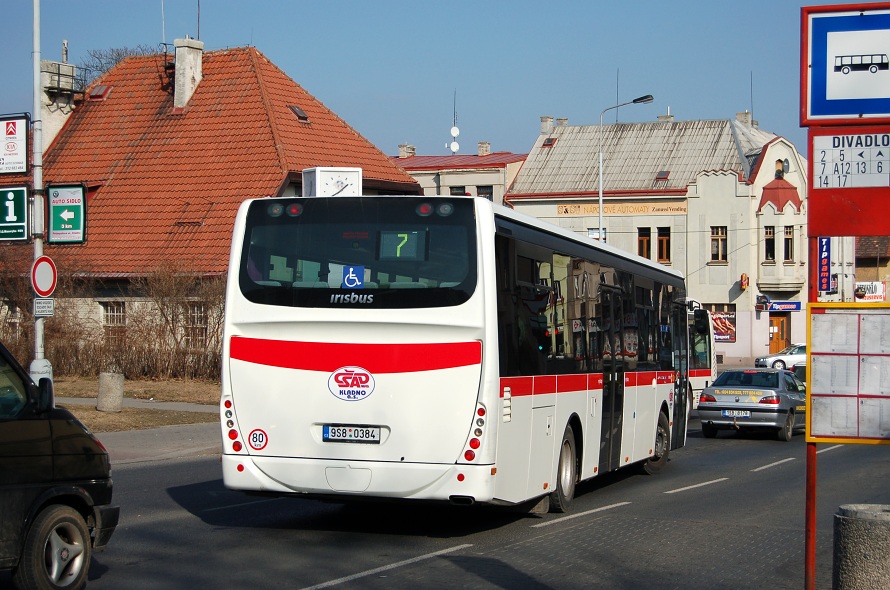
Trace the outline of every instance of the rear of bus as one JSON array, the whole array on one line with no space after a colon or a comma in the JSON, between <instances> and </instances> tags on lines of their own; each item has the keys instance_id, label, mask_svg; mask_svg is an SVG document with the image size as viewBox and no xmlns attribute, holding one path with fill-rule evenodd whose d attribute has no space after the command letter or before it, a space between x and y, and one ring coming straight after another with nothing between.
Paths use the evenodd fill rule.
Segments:
<instances>
[{"instance_id":1,"label":"rear of bus","mask_svg":"<svg viewBox=\"0 0 890 590\"><path fill-rule=\"evenodd\" d=\"M223 481L228 488L271 493L446 500L491 499L495 436L489 433L488 409L481 395L483 381L497 382L496 368L482 370L486 343L495 339L486 331L482 258L475 200L459 197L380 196L255 199L242 204L235 223L226 298L221 407Z\"/></svg>"}]
</instances>

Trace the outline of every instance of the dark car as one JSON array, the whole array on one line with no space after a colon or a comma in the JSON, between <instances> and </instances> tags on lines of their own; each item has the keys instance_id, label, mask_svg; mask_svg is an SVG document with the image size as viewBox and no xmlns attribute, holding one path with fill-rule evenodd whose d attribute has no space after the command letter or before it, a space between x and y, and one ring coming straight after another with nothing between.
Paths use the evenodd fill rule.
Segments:
<instances>
[{"instance_id":1,"label":"dark car","mask_svg":"<svg viewBox=\"0 0 890 590\"><path fill-rule=\"evenodd\" d=\"M86 427L65 409L54 407L52 380L42 377L38 386L0 342L0 570L12 570L12 582L20 589L80 589L85 585L93 550L101 550L108 542L119 520L119 508L112 505L112 482L108 452Z\"/></svg>"}]
</instances>

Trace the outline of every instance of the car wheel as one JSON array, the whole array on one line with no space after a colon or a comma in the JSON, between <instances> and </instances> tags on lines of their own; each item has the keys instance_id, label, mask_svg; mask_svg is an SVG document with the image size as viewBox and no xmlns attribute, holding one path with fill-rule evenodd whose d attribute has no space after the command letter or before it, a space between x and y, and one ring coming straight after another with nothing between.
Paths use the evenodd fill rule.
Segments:
<instances>
[{"instance_id":1,"label":"car wheel","mask_svg":"<svg viewBox=\"0 0 890 590\"><path fill-rule=\"evenodd\" d=\"M701 425L702 433L705 438L715 438L717 435L717 431L718 431L717 427L710 423L703 422Z\"/></svg>"},{"instance_id":2,"label":"car wheel","mask_svg":"<svg viewBox=\"0 0 890 590\"><path fill-rule=\"evenodd\" d=\"M576 466L575 437L571 425L567 425L563 436L558 460L556 490L550 494L550 511L560 513L569 512L574 495L577 475Z\"/></svg>"},{"instance_id":3,"label":"car wheel","mask_svg":"<svg viewBox=\"0 0 890 590\"><path fill-rule=\"evenodd\" d=\"M783 425L778 431L777 436L780 441L788 442L792 439L795 420L795 416L793 411L789 411Z\"/></svg>"},{"instance_id":4,"label":"car wheel","mask_svg":"<svg viewBox=\"0 0 890 590\"><path fill-rule=\"evenodd\" d=\"M776 369L785 369L786 367L785 362L781 360L777 360L772 363L772 367Z\"/></svg>"},{"instance_id":5,"label":"car wheel","mask_svg":"<svg viewBox=\"0 0 890 590\"><path fill-rule=\"evenodd\" d=\"M68 506L54 505L43 510L34 521L26 536L21 559L12 577L16 587L24 589L55 590L63 588L67 590L81 590L86 582L91 556L91 549L89 532L81 514Z\"/></svg>"},{"instance_id":6,"label":"car wheel","mask_svg":"<svg viewBox=\"0 0 890 590\"><path fill-rule=\"evenodd\" d=\"M670 424L666 415L660 412L657 426L653 452L653 456L649 457L641 466L645 474L654 475L661 471L668 461L670 449Z\"/></svg>"}]
</instances>

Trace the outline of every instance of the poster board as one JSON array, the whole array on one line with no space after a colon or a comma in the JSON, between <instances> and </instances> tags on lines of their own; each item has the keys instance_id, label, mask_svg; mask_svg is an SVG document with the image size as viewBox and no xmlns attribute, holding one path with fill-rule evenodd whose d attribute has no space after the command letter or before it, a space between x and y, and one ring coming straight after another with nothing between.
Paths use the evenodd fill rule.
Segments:
<instances>
[{"instance_id":1,"label":"poster board","mask_svg":"<svg viewBox=\"0 0 890 590\"><path fill-rule=\"evenodd\" d=\"M884 303L809 303L807 307L807 403L806 442L858 443L863 444L890 444L890 304Z\"/></svg>"}]
</instances>

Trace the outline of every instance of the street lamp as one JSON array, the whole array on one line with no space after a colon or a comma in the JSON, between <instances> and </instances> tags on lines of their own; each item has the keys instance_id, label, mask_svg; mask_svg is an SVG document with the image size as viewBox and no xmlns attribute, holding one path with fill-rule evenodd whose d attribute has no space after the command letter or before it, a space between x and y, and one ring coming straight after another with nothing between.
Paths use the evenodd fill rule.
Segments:
<instances>
[{"instance_id":1,"label":"street lamp","mask_svg":"<svg viewBox=\"0 0 890 590\"><path fill-rule=\"evenodd\" d=\"M652 95L644 95L627 102L612 106L607 108L602 111L600 116L599 139L599 240L604 242L603 207L603 153L602 146L603 124L603 117L606 112L624 106L632 104L647 104L653 102L654 99Z\"/></svg>"}]
</instances>

